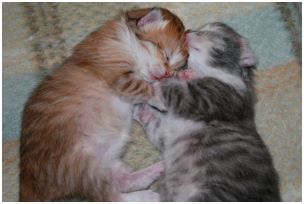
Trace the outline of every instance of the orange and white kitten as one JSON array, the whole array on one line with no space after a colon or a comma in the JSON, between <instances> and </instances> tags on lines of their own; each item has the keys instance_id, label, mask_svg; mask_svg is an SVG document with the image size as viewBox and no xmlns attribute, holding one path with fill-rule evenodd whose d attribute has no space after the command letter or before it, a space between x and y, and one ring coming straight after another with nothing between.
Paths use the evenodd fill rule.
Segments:
<instances>
[{"instance_id":1,"label":"orange and white kitten","mask_svg":"<svg viewBox=\"0 0 304 204\"><path fill-rule=\"evenodd\" d=\"M149 187L152 182L157 179L163 170L163 166L161 162L136 172L132 172L119 160L125 145L129 138L132 116L133 104L140 102L147 102L161 109L162 105L155 95L155 90L150 82L170 76L174 70L179 68L185 64L187 59L187 52L184 46L184 27L179 18L166 9L156 8L128 11L118 18L107 22L104 26L89 35L84 41L77 45L72 56L64 63L62 67L46 78L33 93L25 107L23 115L20 154L21 158L20 169L20 201L49 201L73 197L78 197L94 201L158 201L158 194L148 190L138 191Z\"/></svg>"}]
</instances>

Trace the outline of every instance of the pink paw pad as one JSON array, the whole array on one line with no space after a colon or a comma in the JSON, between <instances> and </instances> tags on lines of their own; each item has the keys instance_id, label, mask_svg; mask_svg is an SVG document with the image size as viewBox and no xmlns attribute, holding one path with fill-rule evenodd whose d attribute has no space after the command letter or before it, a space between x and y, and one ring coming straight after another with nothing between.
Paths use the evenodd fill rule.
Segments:
<instances>
[{"instance_id":1,"label":"pink paw pad","mask_svg":"<svg viewBox=\"0 0 304 204\"><path fill-rule=\"evenodd\" d=\"M186 80L193 79L195 75L195 72L192 70L183 70L185 71L181 71L178 73L178 77L182 80Z\"/></svg>"},{"instance_id":2,"label":"pink paw pad","mask_svg":"<svg viewBox=\"0 0 304 204\"><path fill-rule=\"evenodd\" d=\"M164 161L160 161L160 162L154 164L150 166L151 169L154 174L162 174L160 173L164 172L165 168L165 164Z\"/></svg>"},{"instance_id":3,"label":"pink paw pad","mask_svg":"<svg viewBox=\"0 0 304 204\"><path fill-rule=\"evenodd\" d=\"M156 118L156 117L153 111L148 105L137 105L134 110L134 115L135 119L142 123L146 123L150 122L157 119Z\"/></svg>"}]
</instances>

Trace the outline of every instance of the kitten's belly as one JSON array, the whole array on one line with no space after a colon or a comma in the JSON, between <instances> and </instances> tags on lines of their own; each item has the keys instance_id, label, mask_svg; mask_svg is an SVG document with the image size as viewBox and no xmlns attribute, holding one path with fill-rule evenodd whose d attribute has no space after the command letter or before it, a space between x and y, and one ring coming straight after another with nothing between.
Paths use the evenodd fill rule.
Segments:
<instances>
[{"instance_id":1,"label":"kitten's belly","mask_svg":"<svg viewBox=\"0 0 304 204\"><path fill-rule=\"evenodd\" d=\"M99 101L95 101L95 104L89 107L91 111L87 112L87 117L83 119L82 123L86 125L86 134L89 138L85 137L84 140L80 144L82 149L87 153L109 160L115 159L124 149L124 147L130 136L130 132L132 119L132 109L133 105L126 102L114 95L108 93L108 94L101 96Z\"/></svg>"}]
</instances>

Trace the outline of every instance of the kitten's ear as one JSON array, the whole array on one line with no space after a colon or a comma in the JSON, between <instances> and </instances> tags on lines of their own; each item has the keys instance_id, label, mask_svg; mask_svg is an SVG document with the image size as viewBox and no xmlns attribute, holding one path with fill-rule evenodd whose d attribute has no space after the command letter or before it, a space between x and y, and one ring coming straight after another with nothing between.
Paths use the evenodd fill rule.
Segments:
<instances>
[{"instance_id":1,"label":"kitten's ear","mask_svg":"<svg viewBox=\"0 0 304 204\"><path fill-rule=\"evenodd\" d=\"M137 25L138 27L142 27L148 24L154 23L162 20L163 19L161 10L157 8L153 8L151 11L144 16L138 20Z\"/></svg>"},{"instance_id":2,"label":"kitten's ear","mask_svg":"<svg viewBox=\"0 0 304 204\"><path fill-rule=\"evenodd\" d=\"M152 8L147 8L143 9L138 9L129 11L126 13L128 18L128 20L134 20L138 21L141 18L146 15L154 9Z\"/></svg>"},{"instance_id":3,"label":"kitten's ear","mask_svg":"<svg viewBox=\"0 0 304 204\"><path fill-rule=\"evenodd\" d=\"M242 68L242 76L245 81L252 81L253 75L253 70L256 69L257 63L257 61L254 53L246 39L242 38L241 41L241 52L240 61L240 65Z\"/></svg>"},{"instance_id":4,"label":"kitten's ear","mask_svg":"<svg viewBox=\"0 0 304 204\"><path fill-rule=\"evenodd\" d=\"M241 52L240 65L243 67L252 68L256 68L257 64L257 61L254 53L246 39L242 38L241 41Z\"/></svg>"}]
</instances>

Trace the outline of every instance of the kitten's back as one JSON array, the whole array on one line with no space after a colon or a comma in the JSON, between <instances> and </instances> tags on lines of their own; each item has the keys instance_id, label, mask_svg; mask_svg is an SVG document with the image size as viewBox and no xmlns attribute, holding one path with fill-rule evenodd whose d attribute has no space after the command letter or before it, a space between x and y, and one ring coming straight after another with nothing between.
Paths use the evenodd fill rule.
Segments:
<instances>
[{"instance_id":1,"label":"kitten's back","mask_svg":"<svg viewBox=\"0 0 304 204\"><path fill-rule=\"evenodd\" d=\"M166 185L169 197L167 197L168 201L191 201L196 202L211 201L280 201L278 185L278 177L273 167L272 161L269 152L260 137L256 132L244 127L227 124L215 123L206 126L200 131L196 131L177 140L172 147L172 152L177 147L183 152L181 157L172 158L174 164L166 173ZM165 151L171 151L170 149Z\"/></svg>"}]
</instances>

